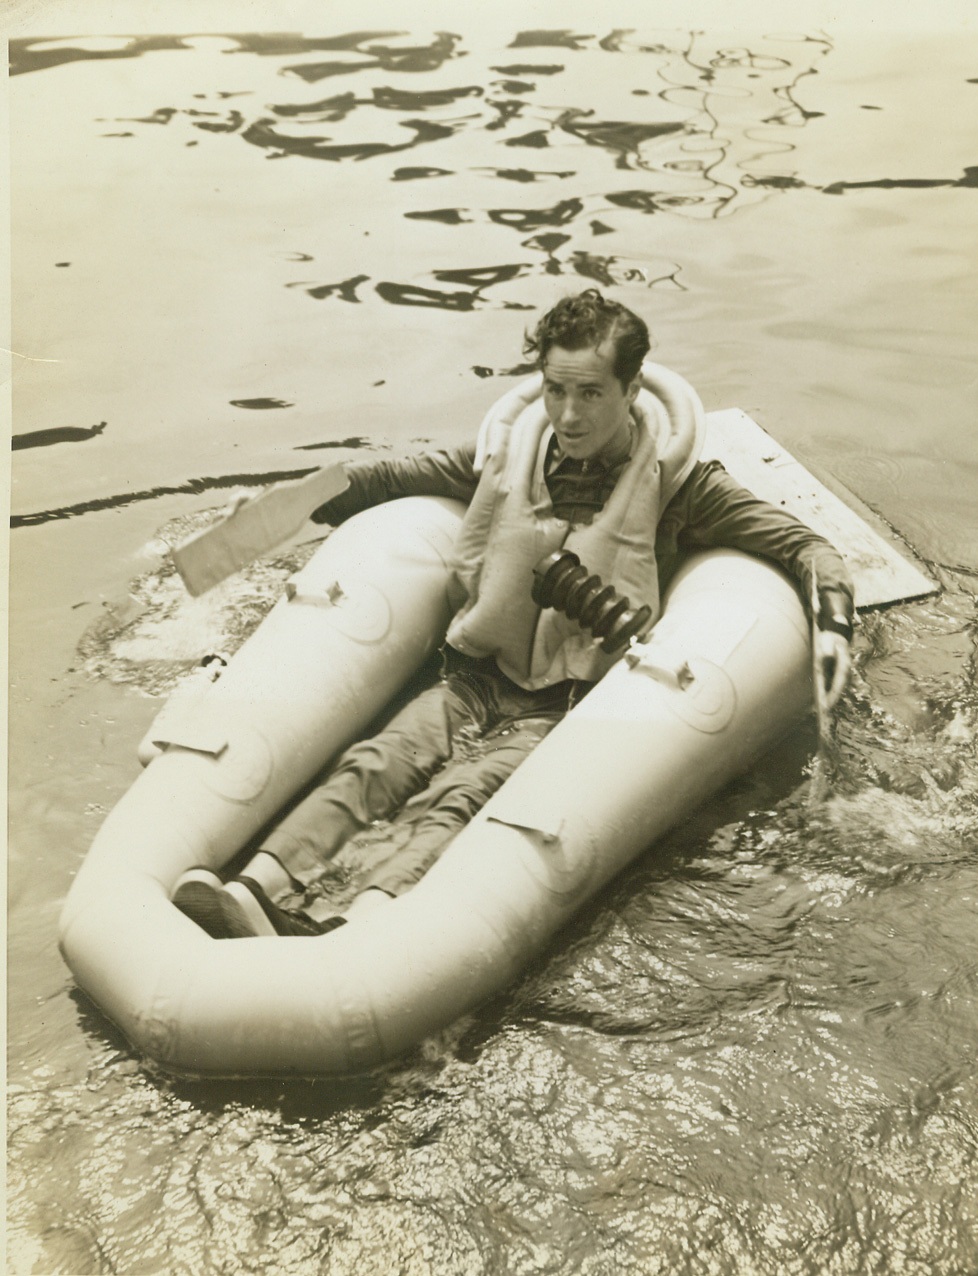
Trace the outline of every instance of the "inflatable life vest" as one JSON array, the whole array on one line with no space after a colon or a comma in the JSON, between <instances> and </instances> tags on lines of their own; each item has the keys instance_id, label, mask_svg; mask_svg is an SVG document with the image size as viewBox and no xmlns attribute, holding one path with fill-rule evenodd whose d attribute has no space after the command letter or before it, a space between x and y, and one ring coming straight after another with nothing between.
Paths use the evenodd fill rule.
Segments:
<instances>
[{"instance_id":1,"label":"inflatable life vest","mask_svg":"<svg viewBox=\"0 0 978 1276\"><path fill-rule=\"evenodd\" d=\"M680 376L658 365L644 364L641 387L631 410L636 429L632 454L604 508L586 525L574 525L555 515L545 479L547 449L553 434L542 399L542 374L522 383L498 402L481 424L475 464L481 471L478 487L465 517L452 564L450 598L456 612L446 637L450 645L472 657L494 656L501 671L520 685L532 690L566 679L597 681L618 658L601 652L590 634L560 612L540 609L530 598L534 565L560 548L574 551L589 570L633 601L659 614L658 572L653 548L660 514L693 467L701 450L705 427L702 404L690 385Z\"/></svg>"}]
</instances>

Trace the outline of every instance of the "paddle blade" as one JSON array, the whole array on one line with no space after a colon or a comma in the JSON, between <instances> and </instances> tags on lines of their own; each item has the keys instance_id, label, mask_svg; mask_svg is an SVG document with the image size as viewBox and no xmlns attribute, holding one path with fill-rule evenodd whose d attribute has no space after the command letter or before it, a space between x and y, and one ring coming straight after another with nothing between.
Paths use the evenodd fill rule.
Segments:
<instances>
[{"instance_id":1,"label":"paddle blade","mask_svg":"<svg viewBox=\"0 0 978 1276\"><path fill-rule=\"evenodd\" d=\"M189 593L198 596L299 532L314 510L346 489L350 482L341 463L317 471L296 482L274 484L257 496L246 500L237 508L216 523L171 549L171 557Z\"/></svg>"}]
</instances>

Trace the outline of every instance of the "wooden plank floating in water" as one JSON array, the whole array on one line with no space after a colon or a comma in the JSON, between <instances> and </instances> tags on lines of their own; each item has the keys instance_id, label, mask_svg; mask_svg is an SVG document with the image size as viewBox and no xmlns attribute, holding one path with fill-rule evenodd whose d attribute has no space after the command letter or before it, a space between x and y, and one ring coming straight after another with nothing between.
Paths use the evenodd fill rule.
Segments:
<instances>
[{"instance_id":1,"label":"wooden plank floating in water","mask_svg":"<svg viewBox=\"0 0 978 1276\"><path fill-rule=\"evenodd\" d=\"M845 501L831 491L741 409L730 409L707 414L707 439L701 459L718 459L737 481L763 499L788 510L835 545L847 563L855 583L857 608L866 609L928 596L938 592L938 586L895 547L883 522L862 506L858 499L847 493Z\"/></svg>"}]
</instances>

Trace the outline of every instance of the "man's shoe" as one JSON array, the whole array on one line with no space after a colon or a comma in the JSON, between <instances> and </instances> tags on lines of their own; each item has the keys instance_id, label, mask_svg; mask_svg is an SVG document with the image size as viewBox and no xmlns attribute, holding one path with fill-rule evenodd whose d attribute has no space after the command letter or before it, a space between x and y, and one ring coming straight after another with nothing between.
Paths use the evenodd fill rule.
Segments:
<instances>
[{"instance_id":1,"label":"man's shoe","mask_svg":"<svg viewBox=\"0 0 978 1276\"><path fill-rule=\"evenodd\" d=\"M225 901L225 923L235 938L259 935L272 935L296 937L310 937L322 935L345 923L345 918L336 916L319 923L304 914L285 910L273 903L259 883L243 875L227 883L223 892L226 900L234 901L230 908Z\"/></svg>"},{"instance_id":2,"label":"man's shoe","mask_svg":"<svg viewBox=\"0 0 978 1276\"><path fill-rule=\"evenodd\" d=\"M178 878L171 898L174 905L213 938L226 938L230 936L226 927L223 904L224 883L220 876L208 868L198 866L187 871Z\"/></svg>"},{"instance_id":3,"label":"man's shoe","mask_svg":"<svg viewBox=\"0 0 978 1276\"><path fill-rule=\"evenodd\" d=\"M320 923L302 914L287 911L276 906L257 882L244 875L224 883L211 869L196 867L184 873L177 881L171 900L177 908L214 938L222 939L267 936L296 936L311 937L326 933L345 923L345 918L337 916Z\"/></svg>"}]
</instances>

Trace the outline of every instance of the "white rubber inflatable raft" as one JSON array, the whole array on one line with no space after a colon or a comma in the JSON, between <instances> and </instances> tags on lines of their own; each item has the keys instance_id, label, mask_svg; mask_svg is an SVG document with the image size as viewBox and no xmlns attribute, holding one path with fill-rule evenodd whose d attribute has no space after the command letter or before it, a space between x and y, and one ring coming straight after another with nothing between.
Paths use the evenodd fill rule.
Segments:
<instances>
[{"instance_id":1,"label":"white rubber inflatable raft","mask_svg":"<svg viewBox=\"0 0 978 1276\"><path fill-rule=\"evenodd\" d=\"M794 588L777 570L743 555L716 551L687 564L666 595L664 614L645 645L620 662L542 743L463 832L416 888L384 909L382 928L358 921L320 937L214 941L169 903L176 877L194 864L223 865L334 755L365 729L441 640L446 626L446 565L463 508L445 500L410 498L364 512L335 530L214 684L184 712L161 715L156 755L103 824L69 892L61 920L61 950L78 983L140 1052L169 1072L200 1077L350 1074L386 1061L473 1007L513 978L592 893L764 750L791 724L811 699L808 625Z\"/></svg>"}]
</instances>

